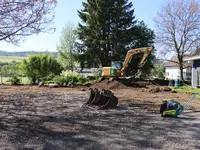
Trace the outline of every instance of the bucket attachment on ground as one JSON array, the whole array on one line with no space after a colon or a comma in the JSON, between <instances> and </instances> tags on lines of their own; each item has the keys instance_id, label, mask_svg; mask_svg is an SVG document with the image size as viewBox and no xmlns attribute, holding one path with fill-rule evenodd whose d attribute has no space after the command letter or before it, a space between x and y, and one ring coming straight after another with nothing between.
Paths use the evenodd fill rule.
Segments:
<instances>
[{"instance_id":1,"label":"bucket attachment on ground","mask_svg":"<svg viewBox=\"0 0 200 150\"><path fill-rule=\"evenodd\" d=\"M86 103L87 106L98 109L104 109L115 108L117 106L118 102L118 100L111 91L103 89L100 90L96 88L92 88L88 89L90 90L90 95L89 99Z\"/></svg>"}]
</instances>

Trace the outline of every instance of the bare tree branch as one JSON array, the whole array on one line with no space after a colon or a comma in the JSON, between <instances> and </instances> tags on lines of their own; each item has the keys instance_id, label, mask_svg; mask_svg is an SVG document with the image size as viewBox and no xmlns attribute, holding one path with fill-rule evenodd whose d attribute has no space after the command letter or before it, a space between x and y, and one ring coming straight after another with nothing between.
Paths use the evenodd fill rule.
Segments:
<instances>
[{"instance_id":1,"label":"bare tree branch","mask_svg":"<svg viewBox=\"0 0 200 150\"><path fill-rule=\"evenodd\" d=\"M199 2L196 0L171 0L163 6L160 11L158 11L155 21L157 29L156 38L157 42L163 44L166 48L163 53L167 54L173 52L177 55L181 72L181 77L183 80L183 71L184 65L183 58L185 54L189 54L193 53L196 49L196 48L200 43L200 9Z\"/></svg>"},{"instance_id":2,"label":"bare tree branch","mask_svg":"<svg viewBox=\"0 0 200 150\"><path fill-rule=\"evenodd\" d=\"M51 24L54 18L54 9L56 5L56 0L1 0L0 3L0 41L5 41L13 44L17 44L27 36L34 34L37 34L41 32L49 32L53 29L48 26Z\"/></svg>"}]
</instances>

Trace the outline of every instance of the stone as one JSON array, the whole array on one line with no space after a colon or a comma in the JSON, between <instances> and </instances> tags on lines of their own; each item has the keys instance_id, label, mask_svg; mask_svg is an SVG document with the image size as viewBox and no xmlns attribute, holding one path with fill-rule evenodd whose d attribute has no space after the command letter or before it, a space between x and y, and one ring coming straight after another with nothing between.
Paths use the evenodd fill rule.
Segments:
<instances>
[{"instance_id":1,"label":"stone","mask_svg":"<svg viewBox=\"0 0 200 150\"><path fill-rule=\"evenodd\" d=\"M86 91L86 89L82 88L81 87L81 91Z\"/></svg>"},{"instance_id":2,"label":"stone","mask_svg":"<svg viewBox=\"0 0 200 150\"><path fill-rule=\"evenodd\" d=\"M40 87L44 85L44 83L43 82L39 82L38 87Z\"/></svg>"},{"instance_id":3,"label":"stone","mask_svg":"<svg viewBox=\"0 0 200 150\"><path fill-rule=\"evenodd\" d=\"M54 88L60 87L59 86L59 84L51 83L47 86Z\"/></svg>"}]
</instances>

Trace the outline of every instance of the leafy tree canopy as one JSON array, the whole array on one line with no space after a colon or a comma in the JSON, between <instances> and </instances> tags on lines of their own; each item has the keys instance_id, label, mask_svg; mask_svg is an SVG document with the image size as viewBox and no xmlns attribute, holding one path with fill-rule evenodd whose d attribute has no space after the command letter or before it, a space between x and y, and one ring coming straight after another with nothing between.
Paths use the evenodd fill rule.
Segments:
<instances>
[{"instance_id":1,"label":"leafy tree canopy","mask_svg":"<svg viewBox=\"0 0 200 150\"><path fill-rule=\"evenodd\" d=\"M110 65L112 59L120 59L125 57L127 50L134 46L135 32L135 26L136 22L134 14L134 9L132 9L132 3L129 3L128 0L88 0L85 2L83 2L84 9L78 12L80 17L84 24L79 23L77 32L80 39L87 48L82 50L85 54L86 58L90 58L89 60L93 62L95 61L105 66ZM112 58L107 56L112 55Z\"/></svg>"},{"instance_id":2,"label":"leafy tree canopy","mask_svg":"<svg viewBox=\"0 0 200 150\"><path fill-rule=\"evenodd\" d=\"M37 54L35 55L30 55L28 59L24 59L20 66L21 69L25 76L26 75L31 81L31 82L35 84L36 83L40 81L45 79L46 78L51 75L59 75L61 71L62 70L60 65L57 61L52 55L46 54Z\"/></svg>"},{"instance_id":3,"label":"leafy tree canopy","mask_svg":"<svg viewBox=\"0 0 200 150\"><path fill-rule=\"evenodd\" d=\"M37 34L41 32L48 32L52 30L52 28L48 28L50 23L52 22L54 18L53 11L56 5L57 0L1 0L0 3L0 41L3 41L8 42L14 44L19 44L20 41L25 37L33 34Z\"/></svg>"},{"instance_id":4,"label":"leafy tree canopy","mask_svg":"<svg viewBox=\"0 0 200 150\"><path fill-rule=\"evenodd\" d=\"M75 51L76 51L75 47L75 43L77 38L75 32L75 28L73 24L69 22L68 22L62 30L60 40L59 46L58 44L57 48L59 56L59 60L60 60L65 70L69 70L73 71L73 69L75 66L76 59L75 58L76 54Z\"/></svg>"},{"instance_id":5,"label":"leafy tree canopy","mask_svg":"<svg viewBox=\"0 0 200 150\"><path fill-rule=\"evenodd\" d=\"M110 66L112 61L120 60L124 60L126 54L129 49L149 46L153 46L154 40L154 32L145 25L144 22L137 22L134 13L133 4L127 0L88 0L83 2L83 9L80 11L78 11L80 17L83 23L79 23L77 31L78 36L81 41L78 45L79 50L82 52L79 58L83 66L85 65L91 67L91 66L96 67L100 65L105 66ZM150 60L154 58L152 56Z\"/></svg>"}]
</instances>

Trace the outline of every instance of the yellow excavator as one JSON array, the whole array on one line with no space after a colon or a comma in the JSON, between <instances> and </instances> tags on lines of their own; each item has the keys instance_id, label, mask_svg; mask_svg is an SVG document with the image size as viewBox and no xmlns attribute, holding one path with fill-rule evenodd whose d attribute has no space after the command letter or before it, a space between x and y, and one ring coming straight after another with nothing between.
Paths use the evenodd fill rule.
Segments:
<instances>
[{"instance_id":1,"label":"yellow excavator","mask_svg":"<svg viewBox=\"0 0 200 150\"><path fill-rule=\"evenodd\" d=\"M146 59L148 55L149 55L152 50L152 47L144 47L142 48L132 49L128 51L124 61L123 63L120 61L116 61L112 62L111 67L103 67L102 70L101 77L103 78L107 78L112 77L110 78L120 77L124 77L125 75L125 70L128 66L128 65L130 62L134 54L135 55L140 53L144 53L142 58L139 63L139 68L142 68L146 62Z\"/></svg>"}]
</instances>

